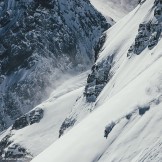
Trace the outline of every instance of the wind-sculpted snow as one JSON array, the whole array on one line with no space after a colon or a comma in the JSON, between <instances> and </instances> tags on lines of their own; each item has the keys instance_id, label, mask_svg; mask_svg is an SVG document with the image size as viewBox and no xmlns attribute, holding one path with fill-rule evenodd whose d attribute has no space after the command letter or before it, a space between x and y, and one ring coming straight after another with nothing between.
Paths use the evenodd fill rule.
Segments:
<instances>
[{"instance_id":1,"label":"wind-sculpted snow","mask_svg":"<svg viewBox=\"0 0 162 162\"><path fill-rule=\"evenodd\" d=\"M132 111L128 113L122 117L115 121L110 122L108 125L106 125L104 133L104 137L108 138L109 135L115 126L119 125L122 121L122 120L126 120L125 119L129 121L131 120L132 122L132 118L134 121L136 117L137 119L140 115L142 117L147 112L154 108L158 105L162 103L162 95L158 96L156 99L152 99L149 103L142 104L144 105L139 105ZM127 122L127 124L130 124L130 122Z\"/></svg>"},{"instance_id":2,"label":"wind-sculpted snow","mask_svg":"<svg viewBox=\"0 0 162 162\"><path fill-rule=\"evenodd\" d=\"M0 2L0 117L0 131L11 125L14 121L16 119L29 111L48 97L51 92L51 89L55 87L58 79L65 73L77 71L78 72L83 71L93 63L95 59L95 50L99 50L97 47L99 39L103 32L110 27L103 16L95 10L88 0L83 0L79 1L75 0L49 0L45 1L35 0L26 1L22 0L4 0Z\"/></svg>"}]
</instances>

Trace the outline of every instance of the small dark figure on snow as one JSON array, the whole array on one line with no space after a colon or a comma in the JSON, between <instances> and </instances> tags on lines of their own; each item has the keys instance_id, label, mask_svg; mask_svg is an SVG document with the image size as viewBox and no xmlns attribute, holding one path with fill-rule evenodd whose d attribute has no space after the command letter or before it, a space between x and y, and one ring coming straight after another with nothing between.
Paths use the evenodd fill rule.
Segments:
<instances>
[{"instance_id":1,"label":"small dark figure on snow","mask_svg":"<svg viewBox=\"0 0 162 162\"><path fill-rule=\"evenodd\" d=\"M107 138L110 133L114 127L115 126L115 122L112 122L105 127L104 136L105 137Z\"/></svg>"}]
</instances>

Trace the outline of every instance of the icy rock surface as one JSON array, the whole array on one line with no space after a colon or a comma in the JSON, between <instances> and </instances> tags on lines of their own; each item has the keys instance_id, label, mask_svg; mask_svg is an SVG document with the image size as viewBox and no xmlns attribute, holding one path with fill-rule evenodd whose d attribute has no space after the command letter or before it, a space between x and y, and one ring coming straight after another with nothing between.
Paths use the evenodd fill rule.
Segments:
<instances>
[{"instance_id":1,"label":"icy rock surface","mask_svg":"<svg viewBox=\"0 0 162 162\"><path fill-rule=\"evenodd\" d=\"M44 113L43 109L39 108L37 108L35 109L19 118L15 120L14 125L13 123L12 129L19 130L17 129L21 129L29 125L31 125L35 123L38 123L43 117L43 113Z\"/></svg>"},{"instance_id":2,"label":"icy rock surface","mask_svg":"<svg viewBox=\"0 0 162 162\"><path fill-rule=\"evenodd\" d=\"M92 71L89 75L87 79L87 84L85 88L84 96L86 97L87 102L95 102L97 97L98 97L102 90L110 79L111 77L110 73L109 73L111 69L113 61L113 56L114 55L110 56L105 60L100 63L97 64L92 67Z\"/></svg>"},{"instance_id":3,"label":"icy rock surface","mask_svg":"<svg viewBox=\"0 0 162 162\"><path fill-rule=\"evenodd\" d=\"M95 10L88 0L83 0L79 1L75 0L46 0L48 1L32 0L28 1L24 0L1 0L0 3L0 131L8 127L18 118L29 111L44 100L46 99L50 92L50 88L55 86L55 81L59 79L61 73L73 69L77 69L78 71L86 69L87 65L91 65L95 59L95 51L99 38L104 30L108 29L110 26L102 15Z\"/></svg>"},{"instance_id":4,"label":"icy rock surface","mask_svg":"<svg viewBox=\"0 0 162 162\"><path fill-rule=\"evenodd\" d=\"M28 159L29 159L30 156L30 160L32 156L31 157L30 153L28 153L26 149L18 145L14 144L11 146L10 146L6 149L5 150L2 156L4 160L5 159L14 159L23 158L29 156Z\"/></svg>"},{"instance_id":5,"label":"icy rock surface","mask_svg":"<svg viewBox=\"0 0 162 162\"><path fill-rule=\"evenodd\" d=\"M66 118L62 124L59 131L59 139L64 133L64 131L71 127L75 124L76 120L77 119Z\"/></svg>"},{"instance_id":6,"label":"icy rock surface","mask_svg":"<svg viewBox=\"0 0 162 162\"><path fill-rule=\"evenodd\" d=\"M159 40L161 34L161 30L162 26L161 27L162 17L162 1L158 0L156 0L153 7L154 9L154 18L148 22L141 23L139 26L138 33L138 34L135 39L135 43L132 45L128 51L128 56L131 56L132 54L133 53L138 55L146 48L148 48L150 50L156 46Z\"/></svg>"},{"instance_id":7,"label":"icy rock surface","mask_svg":"<svg viewBox=\"0 0 162 162\"><path fill-rule=\"evenodd\" d=\"M32 155L27 151L28 150L24 148L18 144L14 144L13 141L12 142L9 138L11 137L11 134L10 134L6 136L0 141L0 160L15 159L15 160L18 159L23 158L28 159L28 160L32 158Z\"/></svg>"}]
</instances>

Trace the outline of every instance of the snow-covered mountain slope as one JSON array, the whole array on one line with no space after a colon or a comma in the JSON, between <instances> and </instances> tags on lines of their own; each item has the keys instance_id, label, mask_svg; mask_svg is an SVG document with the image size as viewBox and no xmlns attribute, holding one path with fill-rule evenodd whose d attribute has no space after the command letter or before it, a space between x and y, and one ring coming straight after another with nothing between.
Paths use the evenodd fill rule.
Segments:
<instances>
[{"instance_id":1,"label":"snow-covered mountain slope","mask_svg":"<svg viewBox=\"0 0 162 162\"><path fill-rule=\"evenodd\" d=\"M140 0L90 0L90 1L95 8L99 11L107 18L108 22L112 22L111 21L110 17L111 18L116 22L118 21L131 11L136 7L139 1Z\"/></svg>"},{"instance_id":2,"label":"snow-covered mountain slope","mask_svg":"<svg viewBox=\"0 0 162 162\"><path fill-rule=\"evenodd\" d=\"M59 138L59 130L62 123L68 114L78 98L80 96L83 94L85 83L86 85L86 79L89 72L85 72L79 75L67 76L66 81L55 89L49 98L49 99L44 102L31 111L32 112L35 110L43 110L43 118L40 118L40 120L32 123L29 121L35 121L31 119L29 114L28 119L26 117L30 112L16 120L13 126L1 135L0 140L0 149L1 157L10 158L21 158L25 156L25 159L28 160L34 157L40 153L45 149L52 143ZM11 152L11 148L14 146L18 146L21 148L25 149L25 152L17 151L14 148Z\"/></svg>"},{"instance_id":3,"label":"snow-covered mountain slope","mask_svg":"<svg viewBox=\"0 0 162 162\"><path fill-rule=\"evenodd\" d=\"M113 162L162 162L161 143L161 132L162 134L161 122L162 110L161 112L162 102L162 57L161 48L162 44L161 35L162 0L147 0L125 17L117 23L106 33L107 39L96 63L92 68L92 71L88 77L84 95L78 99L70 115L72 120L76 120L74 127L39 155L31 161L34 162L56 162L106 162L108 161Z\"/></svg>"},{"instance_id":4,"label":"snow-covered mountain slope","mask_svg":"<svg viewBox=\"0 0 162 162\"><path fill-rule=\"evenodd\" d=\"M67 124L68 122L68 127L60 127L61 135L63 134L71 128L70 123L74 120L76 121L75 124L79 123L84 117L92 111L98 106L103 103L105 99L111 97L117 93L136 77L146 68L152 63L152 59L148 59L148 61L144 64L140 59L142 58L137 57L136 60L131 63L128 54L130 55L129 50L138 35L138 31L140 24L145 21L149 22L151 18L146 16L154 13L155 12L148 13L148 7L145 3L142 5L140 5L133 11L123 19L116 24L108 30L107 35L107 40L102 50L96 63L92 68L92 72L89 75L87 79L87 84L85 88L84 94L78 101L73 108L72 112L68 115L62 125ZM138 62L137 71L134 65L137 64L136 61L141 63L141 67ZM105 85L109 87L108 90L104 90ZM132 57L137 54L131 53ZM146 46L148 43L146 41ZM143 13L143 16L140 14ZM129 77L126 76L129 74ZM142 7L145 6L145 8Z\"/></svg>"},{"instance_id":5,"label":"snow-covered mountain slope","mask_svg":"<svg viewBox=\"0 0 162 162\"><path fill-rule=\"evenodd\" d=\"M60 82L60 76L63 77L65 73L73 71L78 71L78 73L90 66L94 62L96 53L98 53L100 46L98 43L99 39L103 32L110 26L102 15L95 10L88 0L83 0L79 1L75 0L28 0L1 0L0 3L0 131L9 127L13 123L15 119L26 113L46 99L52 91L51 89L55 88Z\"/></svg>"}]
</instances>

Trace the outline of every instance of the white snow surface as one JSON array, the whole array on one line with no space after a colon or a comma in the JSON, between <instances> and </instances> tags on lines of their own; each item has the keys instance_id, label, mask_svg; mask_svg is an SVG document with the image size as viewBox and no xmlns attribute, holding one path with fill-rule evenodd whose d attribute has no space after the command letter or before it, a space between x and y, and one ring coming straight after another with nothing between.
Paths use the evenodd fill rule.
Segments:
<instances>
[{"instance_id":1,"label":"white snow surface","mask_svg":"<svg viewBox=\"0 0 162 162\"><path fill-rule=\"evenodd\" d=\"M58 139L59 135L59 130L63 121L70 112L78 97L82 95L88 73L89 72L84 72L80 74L75 76L67 76L65 81L56 88L51 95L48 100L47 100L35 108L42 108L44 111L44 115L42 120L38 123L31 125L19 130L12 130L12 135L11 140L16 144L18 144L22 146L28 150L34 156L38 155L40 153L45 149L52 143ZM1 135L0 139L1 139L7 134L8 134L11 128L9 128L6 132Z\"/></svg>"},{"instance_id":2,"label":"white snow surface","mask_svg":"<svg viewBox=\"0 0 162 162\"><path fill-rule=\"evenodd\" d=\"M90 0L91 4L100 12L107 18L108 22L112 22L110 20L110 17L116 22L122 18L131 11L137 6L138 0Z\"/></svg>"},{"instance_id":3,"label":"white snow surface","mask_svg":"<svg viewBox=\"0 0 162 162\"><path fill-rule=\"evenodd\" d=\"M162 51L161 53L162 40L151 50L146 49L139 55L134 55L130 58L127 57L127 52L134 40L138 32L139 24L145 21L149 21L153 16L153 11L152 7L155 0L148 0L141 6L139 6L129 14L113 26L107 33L107 40L97 62L104 60L110 55L115 54L114 64L111 71L114 74L112 79L107 84L95 103L96 109L82 120L62 137L57 140L49 147L38 156L31 161L34 162L152 162L162 162L162 136L161 138L162 129L161 125L162 119L162 70ZM37 142L43 141L42 145L46 143L41 138L47 133L43 133L43 131L48 131L55 128L50 127L52 123L60 121L59 118L63 119L64 114L55 114L54 106L57 107L57 100L61 108L60 113L64 110L66 115L68 112L67 107L72 106L83 91L83 88L65 94L56 100L56 104L52 106L48 106L46 113L50 113L41 122L32 126L32 131L37 127L41 127L40 132L37 132L40 137ZM111 123L112 121L116 124L106 139L104 135L105 126ZM144 108L149 106L151 108L141 116L139 113L139 108ZM55 132L52 132L48 138L55 138ZM85 104L81 104L80 109L86 109L87 108ZM125 118L128 113L132 115L130 119ZM47 127L47 122L50 122L49 127ZM56 121L52 118L57 118ZM38 147L34 149L39 149Z\"/></svg>"}]
</instances>

